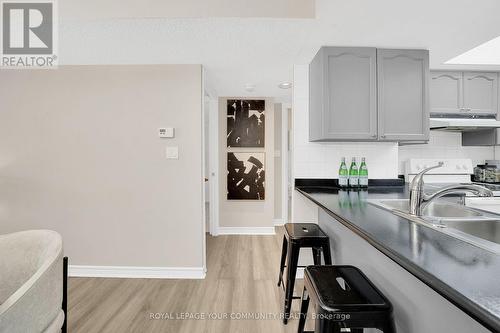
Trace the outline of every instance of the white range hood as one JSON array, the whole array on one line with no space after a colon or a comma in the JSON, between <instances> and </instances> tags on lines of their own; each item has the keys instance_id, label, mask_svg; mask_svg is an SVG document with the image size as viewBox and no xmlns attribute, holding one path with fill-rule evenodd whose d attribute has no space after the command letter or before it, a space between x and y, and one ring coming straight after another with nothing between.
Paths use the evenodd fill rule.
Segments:
<instances>
[{"instance_id":1,"label":"white range hood","mask_svg":"<svg viewBox=\"0 0 500 333\"><path fill-rule=\"evenodd\" d=\"M436 116L431 114L430 121L430 130L438 130L459 132L472 131L484 130L489 129L500 128L500 121L496 120L494 115L479 116L475 115L465 115L451 116L449 117L440 115Z\"/></svg>"}]
</instances>

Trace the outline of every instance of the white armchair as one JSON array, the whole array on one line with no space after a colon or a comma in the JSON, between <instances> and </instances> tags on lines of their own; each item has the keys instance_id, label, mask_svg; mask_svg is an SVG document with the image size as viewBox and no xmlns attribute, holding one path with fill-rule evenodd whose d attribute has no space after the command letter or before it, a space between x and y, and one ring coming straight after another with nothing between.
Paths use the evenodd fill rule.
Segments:
<instances>
[{"instance_id":1,"label":"white armchair","mask_svg":"<svg viewBox=\"0 0 500 333\"><path fill-rule=\"evenodd\" d=\"M32 230L3 235L0 235L0 332L18 333L46 333L61 332L65 315L62 309L63 295L63 256L61 236L57 232L46 230Z\"/></svg>"}]
</instances>

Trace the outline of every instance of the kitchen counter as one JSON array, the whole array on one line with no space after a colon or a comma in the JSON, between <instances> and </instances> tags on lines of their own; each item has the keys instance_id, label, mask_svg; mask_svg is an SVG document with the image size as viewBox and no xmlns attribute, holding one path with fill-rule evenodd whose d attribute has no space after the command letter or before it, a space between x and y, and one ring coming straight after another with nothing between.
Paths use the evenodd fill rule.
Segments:
<instances>
[{"instance_id":1,"label":"kitchen counter","mask_svg":"<svg viewBox=\"0 0 500 333\"><path fill-rule=\"evenodd\" d=\"M493 253L391 213L368 203L366 199L385 199L408 198L408 188L399 182L399 186L379 186L384 183L372 183L367 191L340 191L331 180L324 182L317 180L296 180L295 189L315 203L336 220L384 254L488 329L500 333L500 255ZM397 180L390 185L398 185Z\"/></svg>"}]
</instances>

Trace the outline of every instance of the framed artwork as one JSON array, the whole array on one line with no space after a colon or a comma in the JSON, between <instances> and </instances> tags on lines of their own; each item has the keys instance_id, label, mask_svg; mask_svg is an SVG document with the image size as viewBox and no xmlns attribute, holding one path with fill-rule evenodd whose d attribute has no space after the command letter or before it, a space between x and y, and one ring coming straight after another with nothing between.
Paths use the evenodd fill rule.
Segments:
<instances>
[{"instance_id":1,"label":"framed artwork","mask_svg":"<svg viewBox=\"0 0 500 333\"><path fill-rule=\"evenodd\" d=\"M250 148L264 147L265 141L265 100L227 100L227 147L252 147Z\"/></svg>"},{"instance_id":2,"label":"framed artwork","mask_svg":"<svg viewBox=\"0 0 500 333\"><path fill-rule=\"evenodd\" d=\"M265 200L265 152L256 152L252 153L248 152L227 152L227 200Z\"/></svg>"}]
</instances>

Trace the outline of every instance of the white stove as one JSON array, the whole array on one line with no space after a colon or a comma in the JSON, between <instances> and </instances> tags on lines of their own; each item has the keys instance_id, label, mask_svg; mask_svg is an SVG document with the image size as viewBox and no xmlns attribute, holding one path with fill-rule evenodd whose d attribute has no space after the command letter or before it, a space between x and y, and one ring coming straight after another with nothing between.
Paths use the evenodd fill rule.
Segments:
<instances>
[{"instance_id":1,"label":"white stove","mask_svg":"<svg viewBox=\"0 0 500 333\"><path fill-rule=\"evenodd\" d=\"M431 166L437 165L442 161L444 166L429 171L428 173L424 175L425 191L431 193L446 185L459 184L467 184L472 183L471 176L474 171L471 159L409 159L405 165L405 182L411 182L416 175L424 169ZM490 189L493 193L494 197L479 197L469 193L466 194L464 202L465 205L471 207L495 213L500 215L500 185L492 184L476 183Z\"/></svg>"}]
</instances>

